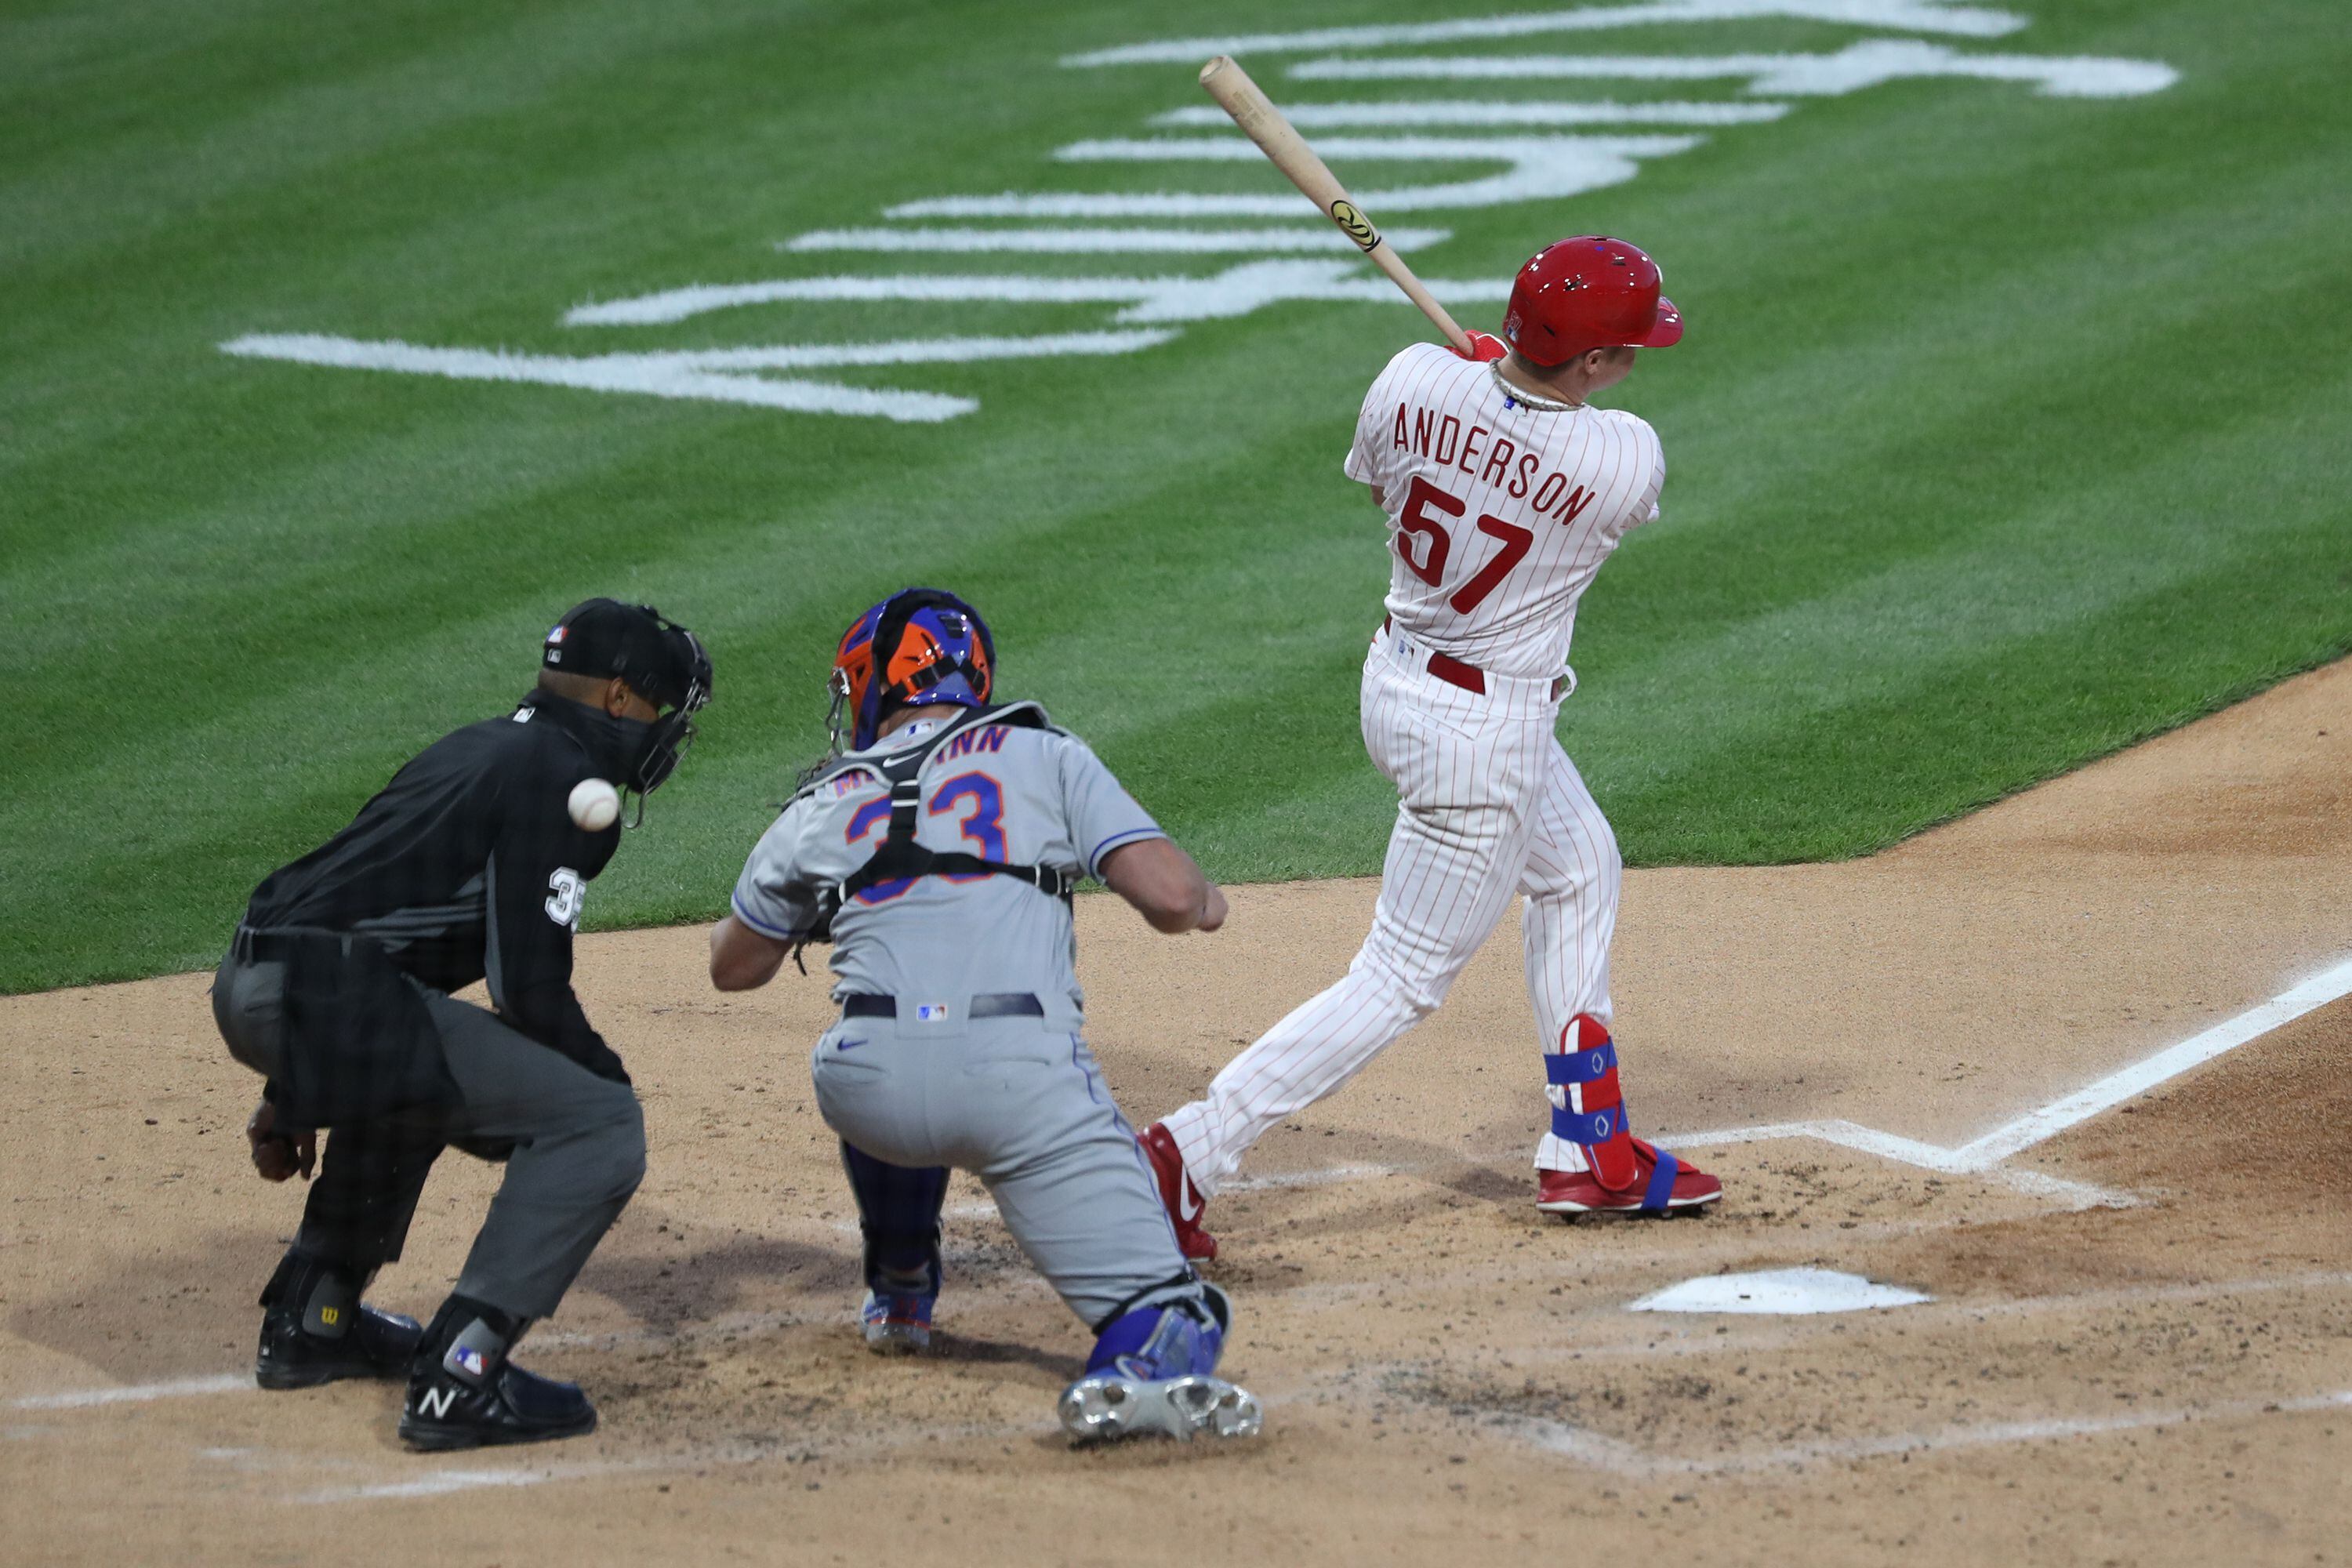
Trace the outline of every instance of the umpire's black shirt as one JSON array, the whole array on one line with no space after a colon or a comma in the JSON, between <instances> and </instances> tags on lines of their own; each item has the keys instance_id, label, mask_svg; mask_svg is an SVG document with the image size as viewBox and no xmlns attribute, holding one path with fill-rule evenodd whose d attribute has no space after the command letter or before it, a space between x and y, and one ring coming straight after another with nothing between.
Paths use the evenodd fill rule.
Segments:
<instances>
[{"instance_id":1,"label":"umpire's black shirt","mask_svg":"<svg viewBox=\"0 0 2352 1568\"><path fill-rule=\"evenodd\" d=\"M626 1079L619 1059L591 1026L572 988L572 942L585 884L603 869L618 846L619 826L585 833L569 816L569 794L583 780L629 777L634 726L544 690L534 690L511 715L460 728L418 754L331 841L265 879L249 900L245 923L258 930L302 928L363 933L377 940L401 969L426 985L446 993L485 978L500 1016L520 1031L606 1077Z\"/></svg>"}]
</instances>

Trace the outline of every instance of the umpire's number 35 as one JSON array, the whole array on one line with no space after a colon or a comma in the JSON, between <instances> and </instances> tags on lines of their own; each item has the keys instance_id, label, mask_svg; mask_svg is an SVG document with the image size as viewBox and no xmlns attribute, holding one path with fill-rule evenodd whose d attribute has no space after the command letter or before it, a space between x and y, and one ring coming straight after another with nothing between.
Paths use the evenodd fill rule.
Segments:
<instances>
[{"instance_id":1,"label":"umpire's number 35","mask_svg":"<svg viewBox=\"0 0 2352 1568\"><path fill-rule=\"evenodd\" d=\"M584 880L576 870L567 867L559 867L550 875L548 894L544 906L548 917L557 924L576 929L584 899Z\"/></svg>"}]
</instances>

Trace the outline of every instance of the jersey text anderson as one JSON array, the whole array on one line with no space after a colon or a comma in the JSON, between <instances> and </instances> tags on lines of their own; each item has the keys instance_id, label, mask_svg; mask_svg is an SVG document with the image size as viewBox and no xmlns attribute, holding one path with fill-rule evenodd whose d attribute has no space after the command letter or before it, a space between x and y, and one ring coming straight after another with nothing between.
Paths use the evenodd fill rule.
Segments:
<instances>
[{"instance_id":1,"label":"jersey text anderson","mask_svg":"<svg viewBox=\"0 0 2352 1568\"><path fill-rule=\"evenodd\" d=\"M1460 417L1399 402L1393 420L1393 448L1414 452L1438 467L1450 466L1484 483L1501 486L1514 500L1530 500L1531 509L1565 525L1572 522L1592 503L1594 493L1556 470L1542 470L1542 454L1519 448L1511 439L1474 423L1465 428Z\"/></svg>"}]
</instances>

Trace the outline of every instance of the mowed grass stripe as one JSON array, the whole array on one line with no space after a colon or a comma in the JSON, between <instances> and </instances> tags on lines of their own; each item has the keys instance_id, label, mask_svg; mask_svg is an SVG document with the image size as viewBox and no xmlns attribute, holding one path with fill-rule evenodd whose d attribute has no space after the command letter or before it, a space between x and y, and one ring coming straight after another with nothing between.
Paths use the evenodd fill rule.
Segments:
<instances>
[{"instance_id":1,"label":"mowed grass stripe","mask_svg":"<svg viewBox=\"0 0 2352 1568\"><path fill-rule=\"evenodd\" d=\"M2081 764L2086 744L2102 755L2191 721L2312 665L2352 652L2352 636L2307 631L2352 589L2352 573L2293 574L2255 595L2219 574L2185 578L2110 606L2104 614L1989 647L1974 658L1940 660L1805 721L1726 744L1683 773L1606 794L1611 810L1683 841L1703 843L1716 863L1816 859L1844 853L1866 833L1890 841ZM1888 825L1888 801L1916 802L1939 795L1956 802L1949 811ZM2171 633L2180 616L2207 615L2223 609L2212 633L2185 648ZM1740 781L1736 791L1695 786L1709 763ZM2083 699L2086 675L2106 694L2101 702Z\"/></svg>"},{"instance_id":2,"label":"mowed grass stripe","mask_svg":"<svg viewBox=\"0 0 2352 1568\"><path fill-rule=\"evenodd\" d=\"M14 219L0 260L35 250L48 266L72 264L228 200L251 201L414 145L435 146L447 132L528 120L552 102L643 69L648 55L719 52L743 38L805 27L807 7L693 4L645 7L619 0L577 0L559 8L437 4L372 7L331 18L292 19L284 6L258 7L241 29L194 36L169 54L85 61L68 91L111 93L130 110L108 126L29 146L0 185L0 209ZM142 29L184 8L156 1L117 8L124 25ZM52 99L48 123L75 118ZM117 200L90 202L92 189L110 191Z\"/></svg>"}]
</instances>

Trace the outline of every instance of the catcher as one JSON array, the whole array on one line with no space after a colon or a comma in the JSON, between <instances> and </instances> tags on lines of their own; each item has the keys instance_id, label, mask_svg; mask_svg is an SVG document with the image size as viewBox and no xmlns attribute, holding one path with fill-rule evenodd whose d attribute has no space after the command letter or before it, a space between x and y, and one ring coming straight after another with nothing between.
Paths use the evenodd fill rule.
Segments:
<instances>
[{"instance_id":1,"label":"catcher","mask_svg":"<svg viewBox=\"0 0 2352 1568\"><path fill-rule=\"evenodd\" d=\"M1058 1402L1063 1426L1081 1442L1152 1432L1181 1439L1253 1436L1262 1421L1253 1396L1213 1374L1231 1321L1224 1296L1199 1279L1181 1255L1149 1166L1082 1038L1070 894L1082 875L1098 876L1163 933L1217 930L1227 913L1223 898L1078 739L1053 726L1034 702L991 706L995 646L979 614L952 594L913 587L866 609L841 639L831 679L833 748L753 849L710 942L710 976L723 992L761 986L807 942L831 940L841 1020L819 1039L812 1059L818 1108L835 1131L861 1215L866 1293L861 1316L866 1344L884 1354L926 1349L942 1278L940 1215L951 1166L978 1174L1024 1251L1097 1337L1087 1368Z\"/></svg>"}]
</instances>

